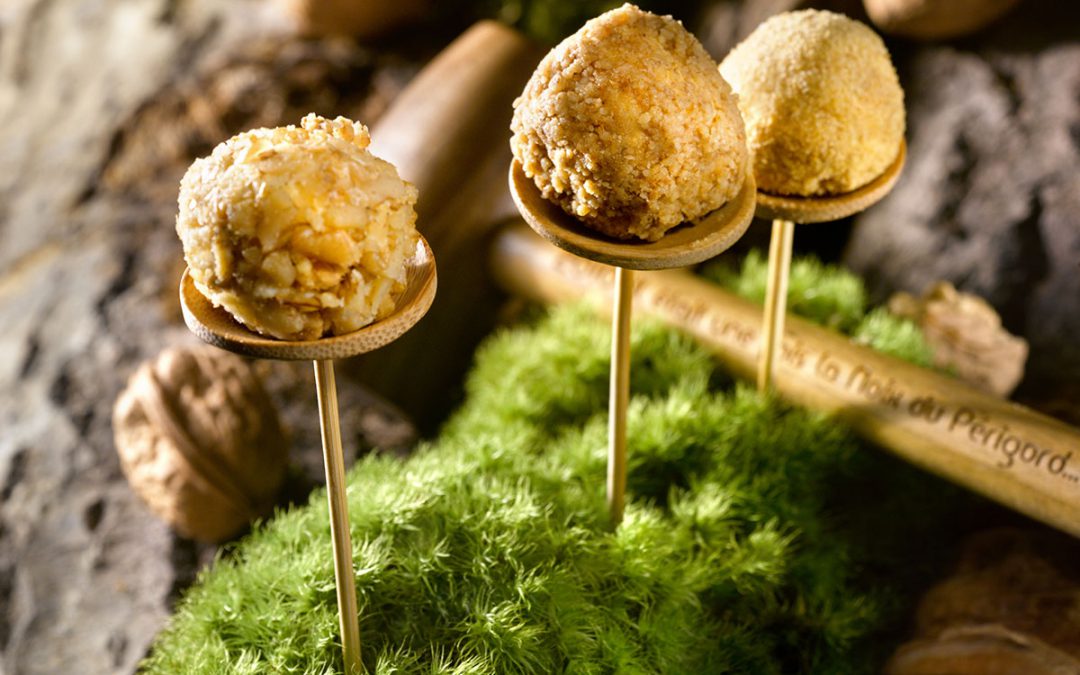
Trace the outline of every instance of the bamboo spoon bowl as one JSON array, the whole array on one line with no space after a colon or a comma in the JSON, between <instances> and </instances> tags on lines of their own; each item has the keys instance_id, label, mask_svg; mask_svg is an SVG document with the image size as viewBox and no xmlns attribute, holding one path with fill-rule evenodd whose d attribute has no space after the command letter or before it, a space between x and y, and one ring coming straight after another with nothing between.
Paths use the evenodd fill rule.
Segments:
<instances>
[{"instance_id":1,"label":"bamboo spoon bowl","mask_svg":"<svg viewBox=\"0 0 1080 675\"><path fill-rule=\"evenodd\" d=\"M832 221L859 213L877 202L890 192L899 178L906 161L906 143L902 140L896 159L883 173L866 185L848 193L818 197L797 197L777 195L758 191L756 205L756 216L764 219L788 221L799 224L806 224Z\"/></svg>"},{"instance_id":2,"label":"bamboo spoon bowl","mask_svg":"<svg viewBox=\"0 0 1080 675\"><path fill-rule=\"evenodd\" d=\"M316 361L345 358L369 352L392 342L406 332L424 316L432 304L436 292L437 278L434 256L426 240L421 236L413 256L406 261L406 289L398 299L394 312L390 316L348 334L311 340L295 341L281 340L260 335L241 324L223 309L215 306L199 292L186 269L181 280L180 297L184 319L188 328L202 340L217 347L246 356L276 360L311 360Z\"/></svg>"},{"instance_id":3,"label":"bamboo spoon bowl","mask_svg":"<svg viewBox=\"0 0 1080 675\"><path fill-rule=\"evenodd\" d=\"M749 172L740 192L725 205L699 218L675 227L656 242L616 240L586 227L577 219L569 215L556 204L544 198L531 179L526 175L519 161L515 159L511 166L509 179L512 196L519 210L532 229L554 245L578 256L606 264L632 270L649 270L688 266L712 258L727 249L744 234L754 216L756 188L753 177Z\"/></svg>"}]
</instances>

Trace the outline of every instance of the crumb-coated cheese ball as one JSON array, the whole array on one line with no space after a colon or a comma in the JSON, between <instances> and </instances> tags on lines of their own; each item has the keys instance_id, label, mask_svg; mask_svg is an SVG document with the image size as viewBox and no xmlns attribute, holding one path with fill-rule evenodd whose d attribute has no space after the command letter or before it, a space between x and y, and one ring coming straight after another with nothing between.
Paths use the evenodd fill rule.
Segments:
<instances>
[{"instance_id":1,"label":"crumb-coated cheese ball","mask_svg":"<svg viewBox=\"0 0 1080 675\"><path fill-rule=\"evenodd\" d=\"M764 22L723 60L719 70L738 95L759 190L778 195L817 196L849 192L867 184L882 173L895 161L901 145L905 124L902 90L884 43L870 28L845 16L825 11L805 10L777 15Z\"/></svg>"},{"instance_id":2,"label":"crumb-coated cheese ball","mask_svg":"<svg viewBox=\"0 0 1080 675\"><path fill-rule=\"evenodd\" d=\"M281 339L300 340L349 333L389 314L406 281L405 261L413 255L419 237L415 229L417 189L400 178L393 166L368 152L370 137L365 126L340 117L332 121L310 114L299 125L247 131L217 146L210 156L194 161L181 182L177 228L192 279L200 292L252 330Z\"/></svg>"},{"instance_id":3,"label":"crumb-coated cheese ball","mask_svg":"<svg viewBox=\"0 0 1080 675\"><path fill-rule=\"evenodd\" d=\"M674 226L717 209L737 195L749 170L743 123L731 90L700 43L672 18L657 16L626 4L587 22L579 31L562 42L543 59L514 106L512 151L544 196L588 226L614 238L656 240Z\"/></svg>"}]
</instances>

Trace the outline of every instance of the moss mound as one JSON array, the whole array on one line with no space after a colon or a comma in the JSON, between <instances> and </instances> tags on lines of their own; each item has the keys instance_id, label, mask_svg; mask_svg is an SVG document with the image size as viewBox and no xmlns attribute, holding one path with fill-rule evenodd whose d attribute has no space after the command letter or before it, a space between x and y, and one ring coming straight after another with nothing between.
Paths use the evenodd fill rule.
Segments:
<instances>
[{"instance_id":1,"label":"moss mound","mask_svg":"<svg viewBox=\"0 0 1080 675\"><path fill-rule=\"evenodd\" d=\"M789 276L788 311L851 336L857 340L883 352L926 367L932 364L932 353L915 323L890 314L884 308L868 309L866 288L858 277L840 267L826 265L811 256L793 260ZM760 251L752 250L737 269L724 262L713 263L703 270L703 275L745 298L763 305L767 283L767 261Z\"/></svg>"},{"instance_id":2,"label":"moss mound","mask_svg":"<svg viewBox=\"0 0 1080 675\"><path fill-rule=\"evenodd\" d=\"M634 325L627 518L615 534L608 531L604 506L608 329L580 308L562 308L492 338L479 352L467 388L467 401L436 440L405 461L371 455L349 472L349 498L365 664L373 673L849 673L875 670L894 624L941 542L950 536L937 521L947 506L955 515L964 499L943 484L862 446L844 427L817 414L791 408L728 382L704 351L679 335L652 323ZM143 666L150 673L320 673L341 672L326 496L319 492L308 506L280 514L230 551L191 588ZM893 329L854 316L844 324L884 337Z\"/></svg>"}]
</instances>

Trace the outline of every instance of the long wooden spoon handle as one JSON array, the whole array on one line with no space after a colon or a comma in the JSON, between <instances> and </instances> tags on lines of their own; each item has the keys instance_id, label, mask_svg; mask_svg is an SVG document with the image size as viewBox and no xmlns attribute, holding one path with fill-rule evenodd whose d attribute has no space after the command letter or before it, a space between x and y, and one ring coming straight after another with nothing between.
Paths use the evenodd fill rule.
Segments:
<instances>
[{"instance_id":1,"label":"long wooden spoon handle","mask_svg":"<svg viewBox=\"0 0 1080 675\"><path fill-rule=\"evenodd\" d=\"M771 388L774 368L783 339L789 276L793 245L794 224L790 221L777 219L773 221L769 253L767 283L765 302L763 335L757 375L757 386L760 391L767 391Z\"/></svg>"},{"instance_id":2,"label":"long wooden spoon handle","mask_svg":"<svg viewBox=\"0 0 1080 675\"><path fill-rule=\"evenodd\" d=\"M627 409L629 396L630 358L630 330L632 307L633 271L615 266L612 331L609 406L609 448L607 482L607 500L612 526L617 527L623 519L627 471L626 456L627 435L626 430Z\"/></svg>"},{"instance_id":3,"label":"long wooden spoon handle","mask_svg":"<svg viewBox=\"0 0 1080 675\"><path fill-rule=\"evenodd\" d=\"M347 502L345 486L344 464L333 361L329 360L314 361L315 378L319 408L332 540L334 555L334 566L340 629L342 635L345 669L346 675L361 675L363 671L361 659L358 613Z\"/></svg>"}]
</instances>

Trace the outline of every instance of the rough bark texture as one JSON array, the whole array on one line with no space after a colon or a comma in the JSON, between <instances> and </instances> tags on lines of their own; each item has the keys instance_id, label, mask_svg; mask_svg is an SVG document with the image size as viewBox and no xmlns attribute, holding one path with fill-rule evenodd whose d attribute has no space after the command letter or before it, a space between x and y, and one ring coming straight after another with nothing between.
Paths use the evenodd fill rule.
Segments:
<instances>
[{"instance_id":1,"label":"rough bark texture","mask_svg":"<svg viewBox=\"0 0 1080 675\"><path fill-rule=\"evenodd\" d=\"M113 402L134 367L164 347L194 340L180 322L176 285L182 265L173 225L178 180L191 160L240 128L294 122L306 111L364 117L376 114L417 68L417 60L380 57L349 42L305 42L285 37L267 3L153 0L143 2L15 0L0 8L0 323L0 547L0 674L131 673L171 610L174 599L214 550L176 536L139 501L121 476L109 420ZM323 474L311 364L259 363L259 368L293 435L293 479L285 498L302 499ZM338 383L347 453L371 445L409 447L415 436L402 415L345 379Z\"/></svg>"},{"instance_id":2,"label":"rough bark texture","mask_svg":"<svg viewBox=\"0 0 1080 675\"><path fill-rule=\"evenodd\" d=\"M1073 3L1029 2L989 32L962 43L908 48L899 63L907 96L909 163L897 188L881 204L859 216L845 260L867 278L878 300L899 289L917 293L938 280L949 280L961 290L984 296L1000 313L1007 329L1028 339L1031 351L1022 397L1048 406L1080 377L1080 274L1076 273L1080 252L1080 49L1076 27L1080 25L1080 7ZM1075 418L1075 404L1071 416L1065 405L1054 411Z\"/></svg>"}]
</instances>

